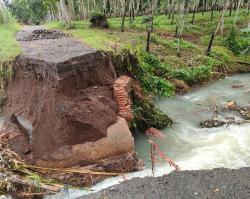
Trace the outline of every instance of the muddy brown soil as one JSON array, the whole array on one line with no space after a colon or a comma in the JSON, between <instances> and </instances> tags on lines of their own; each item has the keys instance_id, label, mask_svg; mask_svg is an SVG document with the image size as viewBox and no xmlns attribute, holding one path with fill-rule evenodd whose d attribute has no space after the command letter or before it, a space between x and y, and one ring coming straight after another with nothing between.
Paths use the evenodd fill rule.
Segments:
<instances>
[{"instance_id":1,"label":"muddy brown soil","mask_svg":"<svg viewBox=\"0 0 250 199\"><path fill-rule=\"evenodd\" d=\"M69 167L95 165L99 165L99 170L106 171L106 168L99 163L104 159L109 167L109 171L112 171L112 164L108 163L113 161L111 157L116 157L117 162L120 163L120 172L126 172L133 171L138 169L136 156L134 154L134 140L130 131L127 120L119 115L119 109L117 101L114 95L113 87L117 77L110 60L105 54L85 46L77 40L59 33L44 31L39 27L26 27L16 36L22 46L23 52L16 60L14 67L14 75L7 88L7 101L4 111L9 114L18 114L32 124L33 128L30 144L31 151L29 155L33 157L30 163L45 167ZM131 164L124 168L123 163L127 158L131 159ZM114 170L119 171L119 164L116 164ZM39 29L39 36L35 31ZM14 151L20 154L22 152Z\"/></svg>"},{"instance_id":2,"label":"muddy brown soil","mask_svg":"<svg viewBox=\"0 0 250 199\"><path fill-rule=\"evenodd\" d=\"M81 199L246 199L250 198L250 167L234 170L221 168L212 170L189 171L173 172L166 176L154 178L150 177L142 178L136 178L111 187L105 190L89 195L78 198Z\"/></svg>"}]
</instances>

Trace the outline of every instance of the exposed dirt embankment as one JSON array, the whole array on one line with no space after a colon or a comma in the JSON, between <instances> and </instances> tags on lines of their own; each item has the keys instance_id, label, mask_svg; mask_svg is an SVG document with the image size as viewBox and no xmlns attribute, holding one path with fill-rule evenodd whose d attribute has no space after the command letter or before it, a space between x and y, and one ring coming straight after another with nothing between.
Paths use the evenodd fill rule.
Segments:
<instances>
[{"instance_id":1,"label":"exposed dirt embankment","mask_svg":"<svg viewBox=\"0 0 250 199\"><path fill-rule=\"evenodd\" d=\"M113 68L108 59L105 55L92 49L84 47L81 43L69 37L61 36L57 38L55 34L52 37L57 39L44 39L34 40L35 36L27 36L32 32L29 30L25 30L18 35L23 50L23 54L17 58L14 68L14 76L7 89L7 103L5 107L5 113L21 113L21 116L28 120L32 123L33 129L32 136L30 141L31 151L29 155L33 157L33 163L39 166L54 167L59 167L84 166L97 163L102 162L102 168L97 168L105 171L105 165L101 160L105 158L106 168L110 158L111 163L115 156L116 162L115 169L108 168L109 171L115 170L119 172L133 171L138 169L137 159L134 155L134 141L125 118L118 115L118 105L113 93L113 86L116 79L116 75ZM26 38L33 38L29 42ZM129 164L125 166L124 163Z\"/></svg>"},{"instance_id":2,"label":"exposed dirt embankment","mask_svg":"<svg viewBox=\"0 0 250 199\"><path fill-rule=\"evenodd\" d=\"M148 177L142 179L138 178L133 179L114 186L100 192L82 197L80 199L95 199L99 198L112 199L193 199L191 198L200 199L237 199L250 198L250 168L242 168L237 170L225 169L221 168L219 169L195 171L191 171L173 172L165 176L156 178Z\"/></svg>"}]
</instances>

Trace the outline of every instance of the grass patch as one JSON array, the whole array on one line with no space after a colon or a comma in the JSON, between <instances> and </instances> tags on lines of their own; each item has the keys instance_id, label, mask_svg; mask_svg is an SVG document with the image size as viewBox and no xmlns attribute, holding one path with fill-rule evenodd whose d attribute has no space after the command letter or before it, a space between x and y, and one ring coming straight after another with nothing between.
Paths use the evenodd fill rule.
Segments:
<instances>
[{"instance_id":1,"label":"grass patch","mask_svg":"<svg viewBox=\"0 0 250 199\"><path fill-rule=\"evenodd\" d=\"M19 31L21 27L16 22L12 20L7 24L0 24L0 106L4 103L5 99L4 95L4 91L7 84L7 82L12 76L13 70L12 72L13 61L17 55L21 54L21 49L15 38L15 34Z\"/></svg>"},{"instance_id":2,"label":"grass patch","mask_svg":"<svg viewBox=\"0 0 250 199\"><path fill-rule=\"evenodd\" d=\"M176 57L177 45L177 40L174 36L176 25L177 15L175 16L173 25L167 15L157 15L154 19L154 32L151 36L150 41L150 53L145 51L148 21L148 16L139 16L132 20L126 16L125 25L125 32L120 32L121 18L112 18L108 19L110 29L90 28L90 23L86 21L79 21L73 22L73 28L68 30L64 29L63 25L57 22L46 24L50 28L61 29L80 39L84 43L91 47L101 50L107 51L120 52L125 49L133 53L138 60L139 67L132 64L126 68L128 74L135 74L137 80L139 80L145 91L162 96L171 96L176 88L167 80L172 79L180 79L192 84L205 81L209 79L214 71L216 72L218 68L229 66L234 69L240 66L235 63L240 60L246 60L250 57L245 54L238 54L234 53L225 45L227 37L232 27L234 19L234 12L230 18L228 10L226 13L223 34L219 32L215 39L210 58L205 54L209 40L220 18L221 13L215 11L214 16L214 20L210 21L210 12L196 14L195 23L191 25L191 14L184 19L186 21L180 45L180 51L181 57ZM248 21L245 10L241 10L238 17L237 25L239 29L246 28ZM244 30L237 42L240 47L248 43L249 37L248 31Z\"/></svg>"},{"instance_id":3,"label":"grass patch","mask_svg":"<svg viewBox=\"0 0 250 199\"><path fill-rule=\"evenodd\" d=\"M21 51L21 49L15 38L15 34L19 31L21 27L17 23L13 22L11 22L7 24L0 24L0 62L3 62L8 61L16 57Z\"/></svg>"}]
</instances>

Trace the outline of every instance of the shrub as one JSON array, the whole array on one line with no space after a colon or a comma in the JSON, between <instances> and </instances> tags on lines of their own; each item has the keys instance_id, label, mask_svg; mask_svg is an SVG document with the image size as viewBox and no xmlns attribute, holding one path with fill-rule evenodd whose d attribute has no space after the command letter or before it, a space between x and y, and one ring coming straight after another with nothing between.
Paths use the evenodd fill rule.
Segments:
<instances>
[{"instance_id":1,"label":"shrub","mask_svg":"<svg viewBox=\"0 0 250 199\"><path fill-rule=\"evenodd\" d=\"M133 108L134 119L134 123L133 127L139 129L140 131L144 131L148 128L152 127L160 129L162 129L174 123L173 122L165 113L164 113L157 107L155 106L153 102L147 99L143 99L139 98L134 94L132 92Z\"/></svg>"},{"instance_id":2,"label":"shrub","mask_svg":"<svg viewBox=\"0 0 250 199\"><path fill-rule=\"evenodd\" d=\"M240 32L235 29L237 28L232 28L228 36L225 41L225 46L233 52L237 54L243 54L249 49L250 43L249 37Z\"/></svg>"},{"instance_id":3,"label":"shrub","mask_svg":"<svg viewBox=\"0 0 250 199\"><path fill-rule=\"evenodd\" d=\"M215 46L212 51L210 55L211 57L220 61L224 63L227 63L231 62L232 59L231 58L230 51L228 50L224 47L219 46ZM232 52L231 53L232 55Z\"/></svg>"},{"instance_id":4,"label":"shrub","mask_svg":"<svg viewBox=\"0 0 250 199\"><path fill-rule=\"evenodd\" d=\"M92 26L97 27L104 28L108 28L109 26L107 20L106 15L103 14L99 12L95 12L95 11L91 13L90 21L92 25Z\"/></svg>"},{"instance_id":5,"label":"shrub","mask_svg":"<svg viewBox=\"0 0 250 199\"><path fill-rule=\"evenodd\" d=\"M235 28L232 28L228 36L225 41L225 46L233 52L237 54L239 54L240 50L240 48L238 44L237 38L237 34L238 34Z\"/></svg>"},{"instance_id":6,"label":"shrub","mask_svg":"<svg viewBox=\"0 0 250 199\"><path fill-rule=\"evenodd\" d=\"M161 62L160 61L154 54L146 52L146 51L139 49L136 54L139 61L139 64L142 69L144 73L140 78L140 80L142 84L145 89L146 90L153 93L154 94L162 96L166 96L168 97L173 95L174 93L175 88L174 87L169 81L164 78L166 73L168 72L168 67Z\"/></svg>"},{"instance_id":7,"label":"shrub","mask_svg":"<svg viewBox=\"0 0 250 199\"><path fill-rule=\"evenodd\" d=\"M172 71L172 76L175 78L183 80L189 83L190 84L196 83L208 80L211 76L213 68L213 66L209 65L201 65L196 67L190 68L177 69Z\"/></svg>"},{"instance_id":8,"label":"shrub","mask_svg":"<svg viewBox=\"0 0 250 199\"><path fill-rule=\"evenodd\" d=\"M143 18L142 16L142 20L141 23L143 24L152 22L151 21L151 16L144 16Z\"/></svg>"},{"instance_id":9,"label":"shrub","mask_svg":"<svg viewBox=\"0 0 250 199\"><path fill-rule=\"evenodd\" d=\"M175 87L169 81L164 78L161 78L150 74L146 74L148 75L144 75L141 79L141 82L145 90L152 93L160 96L169 97L173 96L174 94Z\"/></svg>"},{"instance_id":10,"label":"shrub","mask_svg":"<svg viewBox=\"0 0 250 199\"><path fill-rule=\"evenodd\" d=\"M203 55L197 55L197 57L196 57L192 60L196 63L198 64L196 65L209 65L215 67L221 64L221 62L219 60L215 59L212 57L207 56Z\"/></svg>"}]
</instances>

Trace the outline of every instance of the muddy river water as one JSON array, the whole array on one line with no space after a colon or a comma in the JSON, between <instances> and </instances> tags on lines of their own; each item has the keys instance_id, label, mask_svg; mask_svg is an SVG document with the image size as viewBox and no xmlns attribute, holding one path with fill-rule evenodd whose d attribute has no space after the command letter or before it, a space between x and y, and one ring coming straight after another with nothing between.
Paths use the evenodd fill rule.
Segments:
<instances>
[{"instance_id":1,"label":"muddy river water","mask_svg":"<svg viewBox=\"0 0 250 199\"><path fill-rule=\"evenodd\" d=\"M199 128L199 121L211 118L212 113L209 107L216 104L219 107L223 107L228 101L232 100L236 101L238 105L245 106L250 106L250 74L242 74L232 76L208 85L195 89L191 92L185 95L176 97L171 99L160 99L155 102L165 113L176 121L174 125L163 130L167 137L153 139L159 146L162 151L168 156L173 159L176 164L183 170L211 169L220 167L235 168L250 166L250 124L224 126L216 128ZM135 137L136 150L140 158L144 160L145 164L145 170L138 172L127 174L127 178L151 176L150 147L148 140L149 138L139 133ZM50 196L46 198L75 198L82 195L90 193L90 191L74 190L69 189L55 196ZM124 179L118 177L110 178L100 183L93 187L93 191L97 191L118 183ZM156 175L159 176L168 173L173 170L166 162L159 160L157 162ZM236 120L241 118L234 112L221 112L218 117L221 119L231 116L235 116ZM241 85L244 87L238 88L232 88L233 85Z\"/></svg>"}]
</instances>

